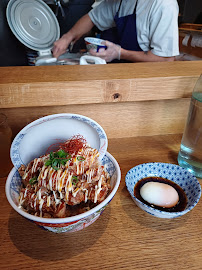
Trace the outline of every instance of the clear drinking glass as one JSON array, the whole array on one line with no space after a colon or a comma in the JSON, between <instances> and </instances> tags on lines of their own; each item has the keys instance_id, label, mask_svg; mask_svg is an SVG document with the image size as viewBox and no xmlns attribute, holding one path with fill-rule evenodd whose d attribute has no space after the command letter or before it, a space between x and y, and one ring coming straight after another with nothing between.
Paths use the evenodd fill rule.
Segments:
<instances>
[{"instance_id":1,"label":"clear drinking glass","mask_svg":"<svg viewBox=\"0 0 202 270\"><path fill-rule=\"evenodd\" d=\"M12 135L12 131L8 124L6 115L2 113L0 113L0 177L4 177L7 176L12 166L10 158L10 150Z\"/></svg>"},{"instance_id":2,"label":"clear drinking glass","mask_svg":"<svg viewBox=\"0 0 202 270\"><path fill-rule=\"evenodd\" d=\"M178 161L179 165L185 168L191 172L191 173L197 177L202 178L202 74L196 84L193 91L191 99L190 104L187 120L182 138L180 150L178 156Z\"/></svg>"}]
</instances>

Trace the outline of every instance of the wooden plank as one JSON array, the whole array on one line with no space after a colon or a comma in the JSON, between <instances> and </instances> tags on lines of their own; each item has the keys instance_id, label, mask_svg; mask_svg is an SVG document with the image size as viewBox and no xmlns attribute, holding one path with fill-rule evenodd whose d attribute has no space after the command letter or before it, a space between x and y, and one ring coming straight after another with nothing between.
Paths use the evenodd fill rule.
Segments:
<instances>
[{"instance_id":1,"label":"wooden plank","mask_svg":"<svg viewBox=\"0 0 202 270\"><path fill-rule=\"evenodd\" d=\"M164 62L142 63L114 64L101 65L77 66L41 66L37 67L33 66L11 67L0 67L0 85L6 85L11 83L20 84L26 84L42 82L46 83L49 82L57 82L84 81L111 80L124 79L162 77L196 77L200 75L202 67L202 62L194 61L190 61L186 62L182 61L177 61L173 62Z\"/></svg>"},{"instance_id":2,"label":"wooden plank","mask_svg":"<svg viewBox=\"0 0 202 270\"><path fill-rule=\"evenodd\" d=\"M38 83L22 84L11 84L0 86L0 108L47 106L78 104L86 104L112 102L125 102L150 100L173 99L177 98L190 97L196 81L198 77L173 77L167 78L158 77L156 78L132 79L93 81L87 81L81 82L77 81L73 82Z\"/></svg>"},{"instance_id":3,"label":"wooden plank","mask_svg":"<svg viewBox=\"0 0 202 270\"><path fill-rule=\"evenodd\" d=\"M197 29L193 29L186 27L188 28L184 27L180 27L179 29L180 31L188 34L188 33L195 34L202 34L202 32L201 28Z\"/></svg>"},{"instance_id":4,"label":"wooden plank","mask_svg":"<svg viewBox=\"0 0 202 270\"><path fill-rule=\"evenodd\" d=\"M186 99L166 100L152 101L132 102L128 102L97 104L73 105L46 107L40 107L1 109L1 112L3 112L8 116L9 122L12 128L14 136L26 125L30 122L46 115L60 113L72 113L81 114L91 118L98 122L103 127L107 134L108 138L116 138L140 136L145 136L164 134L169 134L182 133L183 131L190 99Z\"/></svg>"},{"instance_id":5,"label":"wooden plank","mask_svg":"<svg viewBox=\"0 0 202 270\"><path fill-rule=\"evenodd\" d=\"M180 23L179 30L180 32L184 31L188 33L192 33L193 31L194 35L196 33L202 33L202 24L185 23L182 23L181 25Z\"/></svg>"},{"instance_id":6,"label":"wooden plank","mask_svg":"<svg viewBox=\"0 0 202 270\"><path fill-rule=\"evenodd\" d=\"M186 97L190 97L194 85L202 69L202 61L192 63L182 62L165 63L169 65L158 63L146 63L118 65L119 64L88 66L89 67L77 66L70 66L22 67L0 68L1 75L0 82L0 108L52 106L57 106L75 104L87 104L111 102L124 102L165 99L172 99ZM56 70L58 75L56 76Z\"/></svg>"}]
</instances>

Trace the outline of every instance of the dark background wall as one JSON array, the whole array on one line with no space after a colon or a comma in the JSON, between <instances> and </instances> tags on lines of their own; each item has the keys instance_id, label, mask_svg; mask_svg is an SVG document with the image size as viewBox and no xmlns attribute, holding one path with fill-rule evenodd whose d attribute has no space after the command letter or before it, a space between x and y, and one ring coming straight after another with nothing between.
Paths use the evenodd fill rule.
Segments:
<instances>
[{"instance_id":1,"label":"dark background wall","mask_svg":"<svg viewBox=\"0 0 202 270\"><path fill-rule=\"evenodd\" d=\"M19 66L28 65L27 54L27 48L22 44L18 40L13 34L10 29L7 22L6 15L6 8L9 0L0 0L0 66ZM61 35L68 31L75 23L78 19L88 12L91 8L91 6L94 2L94 0L70 0L68 4L64 4L63 8L65 13L65 18L62 17L60 9L57 17L59 22ZM53 11L55 11L55 6L51 4L52 1L44 1L50 6Z\"/></svg>"},{"instance_id":2,"label":"dark background wall","mask_svg":"<svg viewBox=\"0 0 202 270\"><path fill-rule=\"evenodd\" d=\"M8 25L6 17L6 9L7 3L10 1L6 0L0 0L0 66L10 66L27 65L25 50L24 46L17 40L11 31Z\"/></svg>"},{"instance_id":3,"label":"dark background wall","mask_svg":"<svg viewBox=\"0 0 202 270\"><path fill-rule=\"evenodd\" d=\"M28 65L27 52L25 46L20 43L13 34L10 29L7 22L6 15L6 7L9 1L10 0L0 0L0 66L17 66ZM76 21L90 10L94 0L70 0L68 4L64 5L63 8L65 12L65 18L62 17L60 11L57 18L60 26L61 35L69 30L73 26ZM183 22L194 23L202 23L202 0L178 0L180 11L179 23ZM49 5L54 11L54 5ZM83 45L78 43L80 47ZM50 0L46 3L51 2Z\"/></svg>"},{"instance_id":4,"label":"dark background wall","mask_svg":"<svg viewBox=\"0 0 202 270\"><path fill-rule=\"evenodd\" d=\"M179 5L180 13L180 23L195 23L202 24L202 0L177 0Z\"/></svg>"}]
</instances>

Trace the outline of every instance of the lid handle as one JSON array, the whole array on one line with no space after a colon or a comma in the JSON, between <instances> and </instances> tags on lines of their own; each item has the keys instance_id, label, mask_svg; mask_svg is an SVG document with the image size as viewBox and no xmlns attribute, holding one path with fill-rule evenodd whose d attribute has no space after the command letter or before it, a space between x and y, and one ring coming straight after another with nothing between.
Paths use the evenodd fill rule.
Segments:
<instances>
[{"instance_id":1,"label":"lid handle","mask_svg":"<svg viewBox=\"0 0 202 270\"><path fill-rule=\"evenodd\" d=\"M81 57L80 60L80 65L84 65L95 64L106 64L106 61L103 59L99 57L89 55L85 55Z\"/></svg>"}]
</instances>

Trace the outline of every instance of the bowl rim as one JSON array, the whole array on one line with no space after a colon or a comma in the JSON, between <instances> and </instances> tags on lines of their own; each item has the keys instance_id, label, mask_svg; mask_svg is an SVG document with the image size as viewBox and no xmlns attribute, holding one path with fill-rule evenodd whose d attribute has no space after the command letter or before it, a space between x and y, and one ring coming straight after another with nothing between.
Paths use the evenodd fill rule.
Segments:
<instances>
[{"instance_id":1,"label":"bowl rim","mask_svg":"<svg viewBox=\"0 0 202 270\"><path fill-rule=\"evenodd\" d=\"M10 204L16 212L17 212L22 216L32 221L47 224L53 224L70 223L76 221L78 221L89 216L98 211L109 203L112 199L116 193L120 184L121 178L121 172L120 167L118 163L114 157L108 152L106 150L106 155L113 163L116 169L117 176L116 178L117 180L114 187L111 192L106 198L106 199L99 204L88 211L78 215L70 217L62 218L44 218L35 216L27 213L18 207L13 201L10 195L10 186L11 180L14 174L17 170L14 166L8 176L6 182L5 190L7 199Z\"/></svg>"},{"instance_id":2,"label":"bowl rim","mask_svg":"<svg viewBox=\"0 0 202 270\"><path fill-rule=\"evenodd\" d=\"M85 37L84 40L89 43L100 46L104 46L103 47L106 45L102 44L101 43L101 42L105 42L105 40L99 38L89 37ZM93 42L88 40L91 39L95 41Z\"/></svg>"},{"instance_id":3,"label":"bowl rim","mask_svg":"<svg viewBox=\"0 0 202 270\"><path fill-rule=\"evenodd\" d=\"M101 138L98 133L100 147L101 148L97 149L100 154L100 160L103 158L107 150L108 144L108 139L105 131L101 125L99 124L94 120L89 117L83 115L70 113L60 113L58 114L53 114L44 116L37 119L31 122L21 129L14 138L11 145L10 150L10 154L11 160L14 166L15 168L16 166L16 164L13 160L13 154L15 151L15 145L19 138L20 138L21 134L25 134L30 131L29 130L29 129L37 125L41 124L47 120L48 121L49 121L60 118L61 117L66 117L70 118L74 117L83 118L87 120L91 123L92 123L98 128L102 131L102 135L104 136L104 139ZM104 143L102 146L101 142L103 139ZM95 129L91 124L90 126L94 129ZM102 152L99 151L102 150Z\"/></svg>"},{"instance_id":4,"label":"bowl rim","mask_svg":"<svg viewBox=\"0 0 202 270\"><path fill-rule=\"evenodd\" d=\"M127 189L133 199L139 203L143 207L148 209L148 213L153 213L155 212L163 215L172 216L180 216L185 214L195 207L199 200L201 196L201 186L199 182L195 176L185 169L178 165L167 162L150 162L146 163L143 163L135 166L130 169L127 173L125 177L125 181ZM150 206L144 203L138 199L135 195L130 193L127 183L128 176L131 171L138 167L141 167L145 165L151 165L149 164L153 165L158 164L171 165L175 167L179 167L181 171L185 172L194 179L194 180L197 184L200 190L200 191L193 204L187 208L186 208L182 211L173 212L169 212L157 209ZM141 180L140 178L137 182ZM168 179L171 181L173 180ZM154 176L156 176L155 174ZM133 188L134 190L134 187Z\"/></svg>"}]
</instances>

